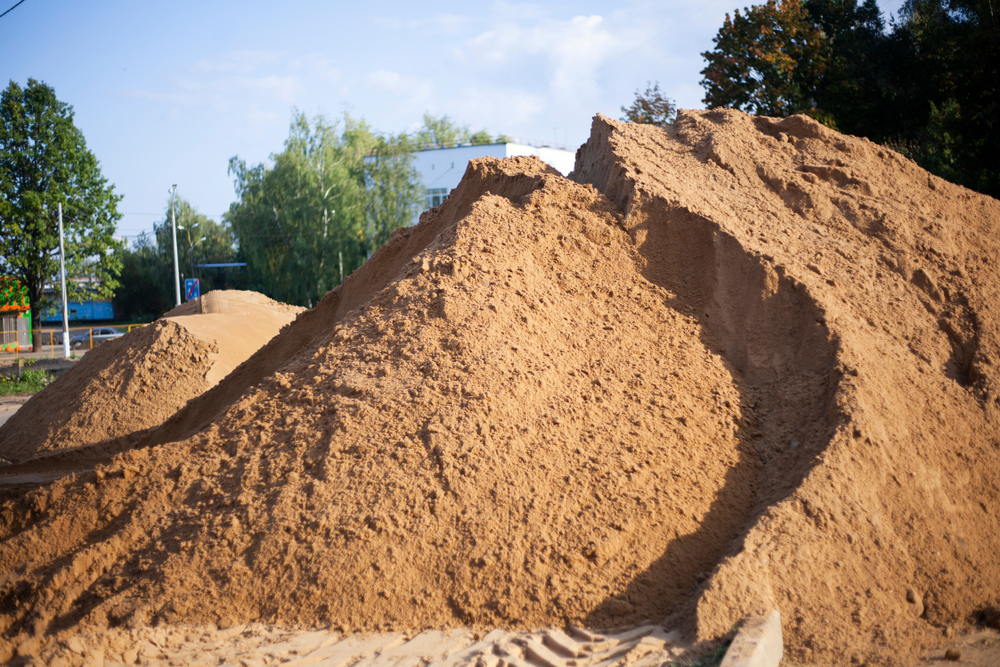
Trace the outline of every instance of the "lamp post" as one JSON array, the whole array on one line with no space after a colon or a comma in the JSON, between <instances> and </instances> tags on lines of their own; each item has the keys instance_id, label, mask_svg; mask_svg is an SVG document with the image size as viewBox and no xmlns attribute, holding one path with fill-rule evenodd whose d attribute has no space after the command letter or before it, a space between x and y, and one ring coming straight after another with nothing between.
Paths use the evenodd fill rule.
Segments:
<instances>
[{"instance_id":1,"label":"lamp post","mask_svg":"<svg viewBox=\"0 0 1000 667\"><path fill-rule=\"evenodd\" d=\"M181 297L180 280L178 259L177 246L176 229L175 212L174 212L176 184L174 184L170 190L171 198L171 216L173 247L173 257L175 277L175 287L176 305L181 306Z\"/></svg>"}]
</instances>

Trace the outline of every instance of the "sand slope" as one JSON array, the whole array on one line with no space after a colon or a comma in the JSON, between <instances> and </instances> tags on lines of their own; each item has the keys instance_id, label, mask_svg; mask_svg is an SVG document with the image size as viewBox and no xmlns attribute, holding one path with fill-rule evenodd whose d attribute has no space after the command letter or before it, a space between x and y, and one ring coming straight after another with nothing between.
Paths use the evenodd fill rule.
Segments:
<instances>
[{"instance_id":1,"label":"sand slope","mask_svg":"<svg viewBox=\"0 0 1000 667\"><path fill-rule=\"evenodd\" d=\"M136 328L122 337L97 346L57 380L29 400L0 429L0 456L9 462L19 463L56 451L84 447L127 436L161 424L188 401L213 386L256 351L304 309L281 304L254 292L215 291L183 304L149 326Z\"/></svg>"},{"instance_id":2,"label":"sand slope","mask_svg":"<svg viewBox=\"0 0 1000 667\"><path fill-rule=\"evenodd\" d=\"M947 628L975 618L1000 592L1000 522L998 388L999 203L930 175L893 152L863 140L837 134L802 116L778 121L727 111L683 114L670 132L597 118L590 142L578 153L576 179L596 185L625 211L624 223L645 263L644 276L680 294L740 371L757 408L762 476L752 523L692 602L700 637L720 636L749 611L776 606L782 610L789 656L797 662L907 664L926 647L940 644Z\"/></svg>"}]
</instances>

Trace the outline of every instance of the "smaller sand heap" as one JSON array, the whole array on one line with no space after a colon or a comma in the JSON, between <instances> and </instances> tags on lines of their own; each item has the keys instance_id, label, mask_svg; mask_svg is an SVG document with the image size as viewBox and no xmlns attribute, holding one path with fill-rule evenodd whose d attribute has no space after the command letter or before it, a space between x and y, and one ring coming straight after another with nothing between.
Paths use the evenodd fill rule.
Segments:
<instances>
[{"instance_id":1,"label":"smaller sand heap","mask_svg":"<svg viewBox=\"0 0 1000 667\"><path fill-rule=\"evenodd\" d=\"M69 371L27 402L0 430L0 457L11 463L20 463L60 450L94 445L160 425L193 398L210 389L269 340L304 309L277 302L251 291L214 291L175 308L150 325L134 329L126 335L94 348Z\"/></svg>"}]
</instances>

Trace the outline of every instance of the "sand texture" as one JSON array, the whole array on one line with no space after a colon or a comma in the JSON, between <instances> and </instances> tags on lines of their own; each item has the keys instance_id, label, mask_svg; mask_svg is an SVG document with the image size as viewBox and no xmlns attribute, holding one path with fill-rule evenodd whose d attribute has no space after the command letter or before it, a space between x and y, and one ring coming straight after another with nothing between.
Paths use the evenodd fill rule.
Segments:
<instances>
[{"instance_id":1,"label":"sand texture","mask_svg":"<svg viewBox=\"0 0 1000 667\"><path fill-rule=\"evenodd\" d=\"M189 401L213 386L256 351L304 309L279 303L251 291L215 291L179 306L149 326L135 328L125 336L98 345L57 380L31 399L0 427L0 456L8 463L21 463L54 452L111 442L161 424Z\"/></svg>"},{"instance_id":2,"label":"sand texture","mask_svg":"<svg viewBox=\"0 0 1000 667\"><path fill-rule=\"evenodd\" d=\"M802 116L779 121L716 110L682 113L671 130L621 124L598 115L570 181L533 158L475 160L448 201L393 237L365 265L216 385L157 427L122 438L129 451L3 503L0 513L0 630L11 645L74 626L269 622L362 630L635 625L648 619L682 624L699 641L722 637L747 614L780 608L788 657L807 664L912 664L998 599L1000 533L997 279L1000 204L933 177L887 149L833 132Z\"/></svg>"}]
</instances>

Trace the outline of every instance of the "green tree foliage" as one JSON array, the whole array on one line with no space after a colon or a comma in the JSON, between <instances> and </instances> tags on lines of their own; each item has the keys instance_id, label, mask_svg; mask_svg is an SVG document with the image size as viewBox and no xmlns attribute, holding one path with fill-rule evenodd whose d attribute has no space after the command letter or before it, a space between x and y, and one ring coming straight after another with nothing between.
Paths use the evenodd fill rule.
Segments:
<instances>
[{"instance_id":1,"label":"green tree foliage","mask_svg":"<svg viewBox=\"0 0 1000 667\"><path fill-rule=\"evenodd\" d=\"M425 112L423 119L423 126L411 137L416 149L454 146L462 144L468 144L479 145L495 143L502 143L509 140L505 135L498 135L494 139L486 129L471 133L468 126L460 126L447 115L437 117Z\"/></svg>"},{"instance_id":2,"label":"green tree foliage","mask_svg":"<svg viewBox=\"0 0 1000 667\"><path fill-rule=\"evenodd\" d=\"M906 56L899 68L906 85L903 103L910 111L904 124L897 130L899 139L914 148L906 153L922 166L944 177L995 197L1000 197L1000 4L994 0L906 0L900 11L900 19L891 36Z\"/></svg>"},{"instance_id":3,"label":"green tree foliage","mask_svg":"<svg viewBox=\"0 0 1000 667\"><path fill-rule=\"evenodd\" d=\"M714 39L715 49L703 54L708 65L702 72L706 106L728 106L759 114L783 116L804 112L841 131L892 145L935 173L988 194L1000 197L1000 37L1000 6L994 8L995 0L906 0L889 31L874 0L771 0L728 16Z\"/></svg>"},{"instance_id":4,"label":"green tree foliage","mask_svg":"<svg viewBox=\"0 0 1000 667\"><path fill-rule=\"evenodd\" d=\"M636 91L636 98L630 107L620 107L623 114L622 120L627 122L656 125L662 127L672 126L676 117L676 103L664 95L660 90L658 82L654 84L647 81L647 88L645 92Z\"/></svg>"},{"instance_id":5,"label":"green tree foliage","mask_svg":"<svg viewBox=\"0 0 1000 667\"><path fill-rule=\"evenodd\" d=\"M135 321L155 319L175 306L173 244L170 215L170 201L165 206L164 218L154 224L153 235L143 234L122 252L121 286L116 290L114 300L115 310L119 317ZM214 221L203 214L181 196L174 199L174 211L178 228L177 233L178 262L182 280L186 277L200 278L200 292L204 294L214 289L234 288L233 270L199 268L198 264L230 263L236 261L235 238L227 223Z\"/></svg>"},{"instance_id":6,"label":"green tree foliage","mask_svg":"<svg viewBox=\"0 0 1000 667\"><path fill-rule=\"evenodd\" d=\"M121 286L116 290L113 301L116 314L119 318L134 321L148 321L157 318L174 307L173 276L172 256L169 261L158 248L154 236L144 233L122 252Z\"/></svg>"},{"instance_id":7,"label":"green tree foliage","mask_svg":"<svg viewBox=\"0 0 1000 667\"><path fill-rule=\"evenodd\" d=\"M248 165L237 157L230 160L230 173L234 176L237 199L225 216L238 240L240 254L247 262L260 290L281 301L312 307L325 293L343 280L344 276L360 266L394 229L409 223L420 200L419 179L412 165L412 142L407 136L376 135L365 123L346 116L339 122L331 122L320 115L310 121L303 113L295 113L283 152L271 156L270 164ZM439 126L432 128L446 138L448 128Z\"/></svg>"},{"instance_id":8,"label":"green tree foliage","mask_svg":"<svg viewBox=\"0 0 1000 667\"><path fill-rule=\"evenodd\" d=\"M52 87L31 78L24 89L12 80L0 96L0 274L18 278L27 289L32 313L32 328L39 328L42 311L50 305L43 296L44 282L58 278L59 246L57 204L63 204L67 277L92 276L96 278L96 293L84 294L74 283L66 281L70 298L110 297L118 284L121 261L119 254L122 244L114 238L120 198L102 175L98 161L87 148L83 135L74 124L72 107L58 100ZM40 350L42 337L34 336L35 349Z\"/></svg>"},{"instance_id":9,"label":"green tree foliage","mask_svg":"<svg viewBox=\"0 0 1000 667\"><path fill-rule=\"evenodd\" d=\"M484 145L493 143L493 139L489 133L485 130L481 130L470 135L469 142L475 145Z\"/></svg>"},{"instance_id":10,"label":"green tree foliage","mask_svg":"<svg viewBox=\"0 0 1000 667\"><path fill-rule=\"evenodd\" d=\"M364 161L365 179L365 227L364 236L366 253L369 254L386 242L393 231L410 223L415 207L421 203L424 195L420 180L413 167L412 141L405 135L374 135L375 140Z\"/></svg>"},{"instance_id":11,"label":"green tree foliage","mask_svg":"<svg viewBox=\"0 0 1000 667\"><path fill-rule=\"evenodd\" d=\"M765 5L755 5L743 11L735 10L733 19L727 14L722 28L714 39L715 49L702 54L709 64L702 72L704 77L701 83L706 89L705 104L710 107L729 106L760 115L785 116L815 107L815 86L827 63L829 52L828 44L820 28L812 21L801 0L769 0Z\"/></svg>"},{"instance_id":12,"label":"green tree foliage","mask_svg":"<svg viewBox=\"0 0 1000 667\"><path fill-rule=\"evenodd\" d=\"M174 213L177 229L177 246L179 270L183 278L200 278L201 293L224 287L224 275L196 267L200 264L235 262L235 237L227 222L215 222L199 211L181 196L174 199ZM172 277L172 237L170 205L168 201L164 219L154 225L157 246L165 256L170 257Z\"/></svg>"}]
</instances>

